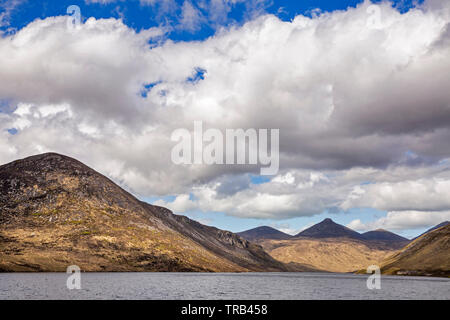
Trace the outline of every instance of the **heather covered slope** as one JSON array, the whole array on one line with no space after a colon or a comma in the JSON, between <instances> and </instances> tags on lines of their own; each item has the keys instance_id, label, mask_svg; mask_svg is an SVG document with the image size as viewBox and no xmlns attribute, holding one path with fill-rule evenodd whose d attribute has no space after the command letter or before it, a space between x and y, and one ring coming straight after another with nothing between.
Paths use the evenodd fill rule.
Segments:
<instances>
[{"instance_id":1,"label":"heather covered slope","mask_svg":"<svg viewBox=\"0 0 450 320\"><path fill-rule=\"evenodd\" d=\"M427 233L414 240L408 245L397 253L384 260L382 264L382 272L388 274L417 275L450 276L450 224L444 226Z\"/></svg>"},{"instance_id":2,"label":"heather covered slope","mask_svg":"<svg viewBox=\"0 0 450 320\"><path fill-rule=\"evenodd\" d=\"M31 157L0 166L0 269L4 271L64 271L68 265L79 265L83 271L286 271L287 267L266 254L261 247L245 240L233 233L206 226L182 216L174 215L167 209L143 203L102 175L74 159L59 154L49 153Z\"/></svg>"}]
</instances>

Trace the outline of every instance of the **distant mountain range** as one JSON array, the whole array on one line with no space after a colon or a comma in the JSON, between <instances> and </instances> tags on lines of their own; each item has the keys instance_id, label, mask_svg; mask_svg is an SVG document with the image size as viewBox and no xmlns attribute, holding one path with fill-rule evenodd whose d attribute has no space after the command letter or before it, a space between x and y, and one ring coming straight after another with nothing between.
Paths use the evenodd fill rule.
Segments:
<instances>
[{"instance_id":1,"label":"distant mountain range","mask_svg":"<svg viewBox=\"0 0 450 320\"><path fill-rule=\"evenodd\" d=\"M264 226L259 227L241 232L237 234L250 241L261 240L286 240L300 238L311 238L315 239L332 238L345 238L361 240L374 241L399 242L409 242L408 239L389 231L381 229L371 231L361 234L351 229L336 223L331 218L327 218L320 222L300 232L294 236L284 233L272 227Z\"/></svg>"},{"instance_id":2,"label":"distant mountain range","mask_svg":"<svg viewBox=\"0 0 450 320\"><path fill-rule=\"evenodd\" d=\"M319 270L337 272L350 272L366 268L372 264L381 265L389 257L397 253L410 243L411 241L394 233L382 229L366 232L361 234L344 226L338 224L327 218L321 222L293 236L281 232L273 228L267 227L261 227L239 233L244 238L250 237L254 241L262 246L271 256L285 263L296 263ZM450 251L449 244L443 243L441 249L436 252L437 257ZM429 230L426 234L445 224L444 223ZM414 270L411 263L409 273ZM385 267L384 270L392 270Z\"/></svg>"},{"instance_id":3,"label":"distant mountain range","mask_svg":"<svg viewBox=\"0 0 450 320\"><path fill-rule=\"evenodd\" d=\"M174 215L170 210L140 201L107 178L76 160L69 157L53 153L49 153L30 157L0 166L0 271L64 271L67 266L76 264L84 271L286 271L293 269L271 257L258 245L248 241L231 232L203 225L184 216Z\"/></svg>"}]
</instances>

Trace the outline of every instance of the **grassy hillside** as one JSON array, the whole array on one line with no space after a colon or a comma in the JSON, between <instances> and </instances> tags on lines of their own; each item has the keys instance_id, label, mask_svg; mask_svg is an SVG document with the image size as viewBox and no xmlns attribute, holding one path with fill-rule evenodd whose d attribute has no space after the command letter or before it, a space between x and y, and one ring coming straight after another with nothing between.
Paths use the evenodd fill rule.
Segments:
<instances>
[{"instance_id":1,"label":"grassy hillside","mask_svg":"<svg viewBox=\"0 0 450 320\"><path fill-rule=\"evenodd\" d=\"M143 203L102 175L74 159L51 153L31 157L0 166L0 271L65 271L66 267L75 264L85 271L285 271L290 269L272 258L260 247L230 232L203 225L186 217L175 215L167 209Z\"/></svg>"},{"instance_id":2,"label":"grassy hillside","mask_svg":"<svg viewBox=\"0 0 450 320\"><path fill-rule=\"evenodd\" d=\"M382 272L386 274L411 275L422 275L445 276L450 276L450 225L447 225L422 235L397 253L384 260L382 264Z\"/></svg>"}]
</instances>

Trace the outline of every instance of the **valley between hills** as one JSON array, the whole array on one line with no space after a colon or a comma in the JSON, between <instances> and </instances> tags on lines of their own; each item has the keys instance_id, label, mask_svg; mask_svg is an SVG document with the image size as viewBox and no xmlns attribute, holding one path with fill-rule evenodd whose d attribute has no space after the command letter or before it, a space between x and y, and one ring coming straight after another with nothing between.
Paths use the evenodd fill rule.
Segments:
<instances>
[{"instance_id":1,"label":"valley between hills","mask_svg":"<svg viewBox=\"0 0 450 320\"><path fill-rule=\"evenodd\" d=\"M261 245L272 257L285 263L297 263L323 272L349 272L366 273L367 266L374 265L380 266L382 273L396 275L450 276L450 223L446 221L432 228L416 238L409 240L394 233L381 229L371 231L361 234L344 226L337 224L328 218L294 236L289 235L267 226L260 227L238 233L241 236Z\"/></svg>"},{"instance_id":2,"label":"valley between hills","mask_svg":"<svg viewBox=\"0 0 450 320\"><path fill-rule=\"evenodd\" d=\"M356 272L374 264L382 266L382 272L392 274L435 275L450 276L450 226L447 222L411 241L384 230L377 230L362 234L356 232L327 219L307 229L295 236L291 236L269 227L260 227L237 234L201 224L184 216L173 214L170 210L142 202L101 174L72 158L54 153L47 153L19 160L0 166L0 271L6 272L27 271L65 271L68 265L77 265L84 271L161 271L184 272L298 272L305 271Z\"/></svg>"}]
</instances>

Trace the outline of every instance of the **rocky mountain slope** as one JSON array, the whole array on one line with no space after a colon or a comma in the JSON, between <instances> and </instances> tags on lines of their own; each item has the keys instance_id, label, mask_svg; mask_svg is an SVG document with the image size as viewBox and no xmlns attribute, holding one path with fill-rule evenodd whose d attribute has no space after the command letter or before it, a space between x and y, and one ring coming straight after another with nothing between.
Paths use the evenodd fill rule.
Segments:
<instances>
[{"instance_id":1,"label":"rocky mountain slope","mask_svg":"<svg viewBox=\"0 0 450 320\"><path fill-rule=\"evenodd\" d=\"M387 274L410 275L449 276L450 276L450 224L446 224L417 238L404 248L395 254L389 257L382 262L382 272Z\"/></svg>"},{"instance_id":2,"label":"rocky mountain slope","mask_svg":"<svg viewBox=\"0 0 450 320\"><path fill-rule=\"evenodd\" d=\"M292 238L292 236L282 232L274 228L266 226L263 226L255 228L252 229L237 233L238 235L247 240L252 241L266 239L287 240Z\"/></svg>"},{"instance_id":3,"label":"rocky mountain slope","mask_svg":"<svg viewBox=\"0 0 450 320\"><path fill-rule=\"evenodd\" d=\"M175 215L167 209L151 205L140 201L107 178L74 159L54 153L49 153L30 157L0 166L0 271L64 271L68 265L79 265L83 271L284 271L292 269L270 257L261 247L246 240L233 233L206 226L182 216Z\"/></svg>"}]
</instances>

